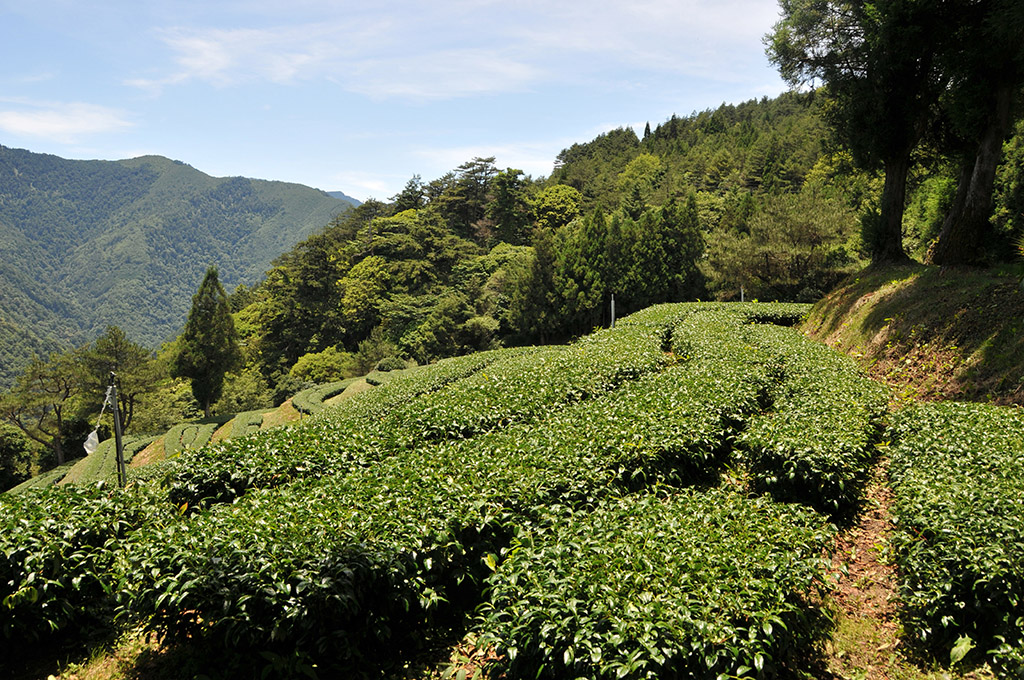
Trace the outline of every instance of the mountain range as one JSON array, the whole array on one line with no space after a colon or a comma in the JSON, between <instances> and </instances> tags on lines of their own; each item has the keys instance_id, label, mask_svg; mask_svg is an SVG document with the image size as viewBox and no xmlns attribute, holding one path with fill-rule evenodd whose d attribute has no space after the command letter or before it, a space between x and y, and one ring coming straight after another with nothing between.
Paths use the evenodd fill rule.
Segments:
<instances>
[{"instance_id":1,"label":"mountain range","mask_svg":"<svg viewBox=\"0 0 1024 680\"><path fill-rule=\"evenodd\" d=\"M259 282L275 258L359 202L338 192L333 194L298 184L233 177L214 178L182 162L152 155L122 161L72 160L0 146L0 386L9 384L32 355L88 343L110 324L120 326L133 341L153 348L174 336L184 324L192 296L208 265L217 266L226 290Z\"/></svg>"}]
</instances>

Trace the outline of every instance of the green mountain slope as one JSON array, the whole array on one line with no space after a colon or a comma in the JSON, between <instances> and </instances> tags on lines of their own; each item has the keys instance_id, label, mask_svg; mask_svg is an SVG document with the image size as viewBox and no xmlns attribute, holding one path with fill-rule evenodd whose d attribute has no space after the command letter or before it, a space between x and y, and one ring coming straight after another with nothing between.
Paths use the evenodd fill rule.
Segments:
<instances>
[{"instance_id":1,"label":"green mountain slope","mask_svg":"<svg viewBox=\"0 0 1024 680\"><path fill-rule=\"evenodd\" d=\"M272 260L353 204L302 185L240 178L213 178L181 162L151 155L124 161L74 161L0 146L0 384L9 383L31 352L86 343L110 323L120 326L137 342L153 346L173 335L184 321L191 295L208 265L217 265L226 288L258 282Z\"/></svg>"},{"instance_id":2,"label":"green mountain slope","mask_svg":"<svg viewBox=\"0 0 1024 680\"><path fill-rule=\"evenodd\" d=\"M340 191L328 191L327 194L335 198L350 202L354 205L358 205L362 203L354 198Z\"/></svg>"}]
</instances>

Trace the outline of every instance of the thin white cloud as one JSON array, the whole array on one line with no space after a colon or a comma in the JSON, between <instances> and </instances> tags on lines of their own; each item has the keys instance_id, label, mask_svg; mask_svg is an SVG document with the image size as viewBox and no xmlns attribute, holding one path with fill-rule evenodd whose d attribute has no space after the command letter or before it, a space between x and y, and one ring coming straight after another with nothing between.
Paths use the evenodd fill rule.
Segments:
<instances>
[{"instance_id":1,"label":"thin white cloud","mask_svg":"<svg viewBox=\"0 0 1024 680\"><path fill-rule=\"evenodd\" d=\"M197 80L221 87L252 81L267 81L280 84L287 83L317 72L322 64L334 51L329 42L318 39L307 30L295 29L280 30L260 29L219 29L197 30L174 29L161 32L162 41L175 53L175 69L168 75L157 78L136 78L125 81L130 85L158 91L164 87Z\"/></svg>"},{"instance_id":2,"label":"thin white cloud","mask_svg":"<svg viewBox=\"0 0 1024 680\"><path fill-rule=\"evenodd\" d=\"M358 7L301 3L300 21L318 13L318 19L259 28L180 27L162 30L157 34L173 55L174 65L163 76L131 79L130 84L154 89L196 80L222 87L256 80L283 83L312 79L332 80L349 91L374 97L440 99L501 92L522 92L540 83L599 78L628 67L651 71L701 75L714 71L719 78L731 78L730 70L749 68L750 59L761 59L760 35L778 12L772 0L565 0L555 3L527 0L512 4L481 0L437 0L429 5L417 2L382 2ZM288 22L288 17L270 15L261 20Z\"/></svg>"},{"instance_id":3,"label":"thin white cloud","mask_svg":"<svg viewBox=\"0 0 1024 680\"><path fill-rule=\"evenodd\" d=\"M338 83L350 91L374 97L398 97L414 99L451 98L493 92L519 91L536 77L536 69L513 58L499 49L463 47L435 49L396 39L403 31L382 20L374 28L366 27L359 33L347 27L318 24L272 29L192 30L178 29L162 32L163 41L175 54L175 71L156 79L138 78L128 80L126 84L157 91L168 86L199 80L221 87L259 80L282 84L319 77Z\"/></svg>"},{"instance_id":4,"label":"thin white cloud","mask_svg":"<svg viewBox=\"0 0 1024 680\"><path fill-rule=\"evenodd\" d=\"M104 106L80 102L36 102L9 99L0 101L0 130L14 135L41 138L65 144L74 143L82 137L124 129L134 126L124 112Z\"/></svg>"},{"instance_id":5,"label":"thin white cloud","mask_svg":"<svg viewBox=\"0 0 1024 680\"><path fill-rule=\"evenodd\" d=\"M397 193L408 178L400 178L396 176L377 173L355 172L336 173L330 177L331 185L327 187L320 187L325 190L340 190L364 201L370 198L374 198L378 200L386 200Z\"/></svg>"},{"instance_id":6,"label":"thin white cloud","mask_svg":"<svg viewBox=\"0 0 1024 680\"><path fill-rule=\"evenodd\" d=\"M509 58L495 50L475 49L450 49L427 54L420 58L399 58L360 61L352 65L352 69L341 80L352 91L378 98L387 97L398 97L416 100L442 99L494 93L522 91L538 78L539 70L532 66Z\"/></svg>"},{"instance_id":7,"label":"thin white cloud","mask_svg":"<svg viewBox=\"0 0 1024 680\"><path fill-rule=\"evenodd\" d=\"M551 3L544 20L519 25L520 38L538 51L589 55L594 67L588 72L598 75L610 66L617 71L631 69L650 74L667 73L732 80L740 76L738 72L749 69L751 61L764 62L760 37L778 14L777 5L770 0L655 0L622 2L614 1Z\"/></svg>"},{"instance_id":8,"label":"thin white cloud","mask_svg":"<svg viewBox=\"0 0 1024 680\"><path fill-rule=\"evenodd\" d=\"M16 81L20 84L32 84L43 83L54 80L57 77L55 72L50 71L45 72L27 73L20 76Z\"/></svg>"}]
</instances>

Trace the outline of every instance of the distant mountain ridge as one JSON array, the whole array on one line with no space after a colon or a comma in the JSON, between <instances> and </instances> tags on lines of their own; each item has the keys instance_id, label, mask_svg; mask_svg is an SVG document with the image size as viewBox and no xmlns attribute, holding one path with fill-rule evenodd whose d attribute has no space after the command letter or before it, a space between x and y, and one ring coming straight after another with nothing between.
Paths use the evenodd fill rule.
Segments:
<instances>
[{"instance_id":1,"label":"distant mountain ridge","mask_svg":"<svg viewBox=\"0 0 1024 680\"><path fill-rule=\"evenodd\" d=\"M347 201L351 203L355 206L359 206L362 202L340 191L329 191L325 193L329 194L328 195L341 200Z\"/></svg>"},{"instance_id":2,"label":"distant mountain ridge","mask_svg":"<svg viewBox=\"0 0 1024 680\"><path fill-rule=\"evenodd\" d=\"M183 324L194 292L208 265L216 265L226 289L259 281L275 258L358 202L298 184L235 177L213 178L182 162L152 155L121 161L81 161L0 146L0 385L9 384L32 353L70 347L89 341L110 324L121 326L133 341L152 347L173 336Z\"/></svg>"}]
</instances>

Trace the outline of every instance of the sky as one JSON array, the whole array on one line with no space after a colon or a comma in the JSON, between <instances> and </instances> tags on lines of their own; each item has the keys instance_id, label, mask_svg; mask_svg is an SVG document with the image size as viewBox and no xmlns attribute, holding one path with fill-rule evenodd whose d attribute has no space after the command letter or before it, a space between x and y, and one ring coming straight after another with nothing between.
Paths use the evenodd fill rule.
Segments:
<instances>
[{"instance_id":1,"label":"sky","mask_svg":"<svg viewBox=\"0 0 1024 680\"><path fill-rule=\"evenodd\" d=\"M180 160L214 177L237 176L294 182L358 198L388 200L416 174L428 182L474 158L494 156L497 168L516 168L535 178L550 176L558 152L615 128L655 126L669 118L783 92L787 88L765 56L762 39L779 17L777 0L362 0L0 0L0 145L70 158L115 160L153 154Z\"/></svg>"}]
</instances>

